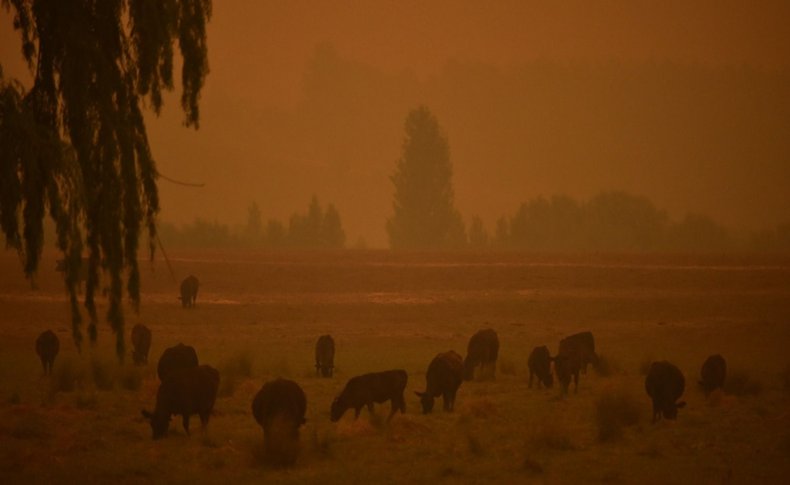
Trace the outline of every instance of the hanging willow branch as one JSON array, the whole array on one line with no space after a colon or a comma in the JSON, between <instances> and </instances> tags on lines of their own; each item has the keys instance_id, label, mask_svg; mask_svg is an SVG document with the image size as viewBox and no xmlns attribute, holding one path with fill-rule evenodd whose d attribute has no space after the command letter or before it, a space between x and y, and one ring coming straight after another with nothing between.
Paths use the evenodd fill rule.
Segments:
<instances>
[{"instance_id":1,"label":"hanging willow branch","mask_svg":"<svg viewBox=\"0 0 790 485\"><path fill-rule=\"evenodd\" d=\"M140 299L140 278L137 260L138 243L143 227L148 234L150 258L155 250L155 217L159 210L156 167L148 141L141 105L146 99L157 115L163 106L162 92L173 89L173 57L176 42L183 58L181 104L187 126L199 127L198 101L208 70L205 26L211 14L211 0L0 0L0 5L13 13L13 26L20 34L23 56L35 77L29 92L16 81L5 79L0 65L0 226L8 245L17 249L23 257L25 275L32 277L38 266L43 243L43 219L47 211L55 222L58 247L66 259L65 277L71 303L74 341L79 350L83 339L76 289L83 248L87 253L88 275L84 303L90 319L88 330L90 341L95 343L97 318L94 298L101 268L109 278L109 307L107 318L116 336L116 350L121 360L124 353L122 298L124 283L134 310L138 310Z\"/></svg>"}]
</instances>

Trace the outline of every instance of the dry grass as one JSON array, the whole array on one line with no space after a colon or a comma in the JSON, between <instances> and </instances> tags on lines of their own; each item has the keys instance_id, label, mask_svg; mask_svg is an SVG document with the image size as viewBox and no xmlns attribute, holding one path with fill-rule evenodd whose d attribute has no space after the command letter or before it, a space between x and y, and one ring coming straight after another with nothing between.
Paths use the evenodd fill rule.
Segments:
<instances>
[{"instance_id":1,"label":"dry grass","mask_svg":"<svg viewBox=\"0 0 790 485\"><path fill-rule=\"evenodd\" d=\"M687 269L672 259L650 267L651 260L603 261L583 258L555 266L540 255L494 254L422 255L391 253L312 255L195 252L171 255L176 273L194 273L205 283L197 309L181 310L168 271L143 272L143 303L138 317L129 313L129 326L138 318L153 330L152 364L163 349L180 341L194 346L201 362L218 368L228 396L218 400L206 431L194 416L189 438L176 417L165 440L154 441L139 409L153 407L159 382L153 366L135 368L117 365L109 329L102 325L96 350L79 356L71 343L68 309L59 280L42 272L38 291L8 279L19 272L17 258L0 259L0 476L3 483L140 483L354 483L451 481L461 483L585 483L607 481L626 483L700 483L723 480L728 469L742 482L783 483L787 475L786 397L777 376L787 364L785 347L790 338L790 265L779 261L731 271L725 262L709 271L704 260ZM470 335L485 325L497 329L503 357L495 381L463 382L453 413L442 412L440 399L433 414L423 416L414 390L424 390L426 367L435 353L453 349L463 354ZM527 387L525 350L547 342L553 349L560 336L577 331L589 327L614 370L606 379L591 371L581 377L579 392L559 399L557 387L539 391ZM284 469L266 464L263 435L250 410L251 400L264 381L291 374L307 395L307 424L301 428L300 451L284 446L284 455L297 455L293 464ZM351 376L391 368L407 369L406 413L386 422L390 404L375 404L375 419L365 409L355 422L352 411L337 423L329 422L329 405ZM687 404L676 421L645 424L651 405L635 367L648 354L677 364L687 377ZM711 408L693 385L709 347L728 356L731 362L748 362L750 376L765 377L763 391L743 400L725 394L719 407ZM599 441L598 401L621 389L632 397L643 416L636 426L621 425L622 438ZM61 346L53 377L43 377L31 343L47 327L59 334ZM330 332L337 342L336 371L333 379L316 379L312 366L315 338ZM106 363L98 370L113 389L103 391L95 383L92 355ZM618 417L626 405L616 402L599 406ZM614 357L628 369L619 373Z\"/></svg>"},{"instance_id":2,"label":"dry grass","mask_svg":"<svg viewBox=\"0 0 790 485\"><path fill-rule=\"evenodd\" d=\"M502 375L507 375L512 376L517 374L517 368L515 362L511 360L506 358L501 357L498 359L499 373Z\"/></svg>"}]
</instances>

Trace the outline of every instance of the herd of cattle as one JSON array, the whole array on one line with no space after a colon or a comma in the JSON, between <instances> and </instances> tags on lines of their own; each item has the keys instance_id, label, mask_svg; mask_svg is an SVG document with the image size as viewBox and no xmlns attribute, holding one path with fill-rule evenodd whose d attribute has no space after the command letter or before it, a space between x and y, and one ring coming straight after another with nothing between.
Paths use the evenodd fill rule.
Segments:
<instances>
[{"instance_id":1,"label":"herd of cattle","mask_svg":"<svg viewBox=\"0 0 790 485\"><path fill-rule=\"evenodd\" d=\"M158 361L157 372L160 382L153 411L142 410L142 415L150 422L154 440L166 436L171 416L180 415L187 435L191 416L197 414L205 428L212 412L220 382L219 372L211 366L200 365L196 351L190 346L179 344L165 350ZM453 411L457 391L464 380L472 380L476 375L482 379L493 379L499 350L498 336L493 329L483 329L470 337L465 358L453 351L438 353L427 368L425 392L417 392L424 414L432 412L435 398L442 397L444 411ZM299 429L305 422L306 395L295 381L279 378L264 384L252 400L252 414L264 432L264 445L267 455L282 464L292 463L296 457L292 450L297 448ZM599 363L592 332L582 332L561 339L557 355L551 356L546 346L535 347L529 356L529 388L537 376L537 386L552 387L555 375L560 384L562 393L566 395L572 378L577 391L579 373L586 374L588 363L596 367ZM388 420L399 411L404 413L406 405L404 394L408 377L406 371L398 369L360 375L351 378L330 405L330 420L335 423L350 409L354 410L356 420L364 406L372 413L374 404L390 401L391 409ZM652 362L645 380L645 389L653 403L653 422L661 418L675 419L684 402L678 402L684 391L685 379L682 372L674 365L666 361ZM700 386L707 394L722 387L726 376L726 361L719 355L713 355L703 363ZM315 349L315 364L317 376L333 377L335 342L329 334L318 337ZM36 339L36 351L41 360L45 375L50 372L59 349L58 337L48 329ZM151 331L139 323L132 329L133 359L136 365L146 365L151 342Z\"/></svg>"}]
</instances>

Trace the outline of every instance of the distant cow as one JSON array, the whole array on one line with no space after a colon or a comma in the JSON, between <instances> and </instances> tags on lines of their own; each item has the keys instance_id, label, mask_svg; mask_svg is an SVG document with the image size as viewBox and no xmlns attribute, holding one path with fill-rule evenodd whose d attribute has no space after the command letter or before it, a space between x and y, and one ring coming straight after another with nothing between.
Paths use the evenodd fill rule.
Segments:
<instances>
[{"instance_id":1,"label":"distant cow","mask_svg":"<svg viewBox=\"0 0 790 485\"><path fill-rule=\"evenodd\" d=\"M322 335L317 341L315 351L316 373L324 377L332 377L334 365L335 345L333 338L329 335Z\"/></svg>"},{"instance_id":2,"label":"distant cow","mask_svg":"<svg viewBox=\"0 0 790 485\"><path fill-rule=\"evenodd\" d=\"M177 370L184 369L193 368L198 366L198 358L194 348L180 343L177 345L166 349L163 353L158 362L157 371L160 381L164 381L165 377L170 373Z\"/></svg>"},{"instance_id":3,"label":"distant cow","mask_svg":"<svg viewBox=\"0 0 790 485\"><path fill-rule=\"evenodd\" d=\"M195 306L199 285L198 279L194 276L190 275L183 280L180 287L180 298L182 303L182 307L186 308Z\"/></svg>"},{"instance_id":4,"label":"distant cow","mask_svg":"<svg viewBox=\"0 0 790 485\"><path fill-rule=\"evenodd\" d=\"M138 365L147 364L148 355L151 343L151 332L149 328L141 324L136 324L131 331L131 337L133 348L132 357L135 364Z\"/></svg>"},{"instance_id":5,"label":"distant cow","mask_svg":"<svg viewBox=\"0 0 790 485\"><path fill-rule=\"evenodd\" d=\"M582 360L579 352L572 349L566 349L564 353L559 353L554 358L554 368L557 379L561 386L562 393L567 394L571 379L573 378L575 387L573 392L578 392L578 383Z\"/></svg>"},{"instance_id":6,"label":"distant cow","mask_svg":"<svg viewBox=\"0 0 790 485\"><path fill-rule=\"evenodd\" d=\"M667 419L676 419L677 415L677 409L685 406L685 402L677 402L684 392L685 384L685 380L681 371L674 365L666 361L653 362L650 367L645 382L645 387L647 394L651 397L653 405L653 423L662 417Z\"/></svg>"},{"instance_id":7,"label":"distant cow","mask_svg":"<svg viewBox=\"0 0 790 485\"><path fill-rule=\"evenodd\" d=\"M548 349L545 345L539 347L535 347L528 358L528 365L530 373L529 382L529 388L532 388L533 377L537 375L537 387L540 388L542 383L546 388L551 388L553 385L553 377L551 371L551 363L552 359Z\"/></svg>"},{"instance_id":8,"label":"distant cow","mask_svg":"<svg viewBox=\"0 0 790 485\"><path fill-rule=\"evenodd\" d=\"M160 385L157 394L156 406L153 412L142 410L142 415L149 420L153 434L153 439L162 438L167 432L172 415L181 415L185 431L189 436L189 421L191 415L198 414L204 428L207 426L215 401L220 378L217 370L207 365L176 370L167 375Z\"/></svg>"},{"instance_id":9,"label":"distant cow","mask_svg":"<svg viewBox=\"0 0 790 485\"><path fill-rule=\"evenodd\" d=\"M581 372L586 375L588 363L594 366L598 366L598 357L595 351L595 344L593 334L588 331L579 333L563 338L560 342L559 354L562 354L565 348L572 348L579 353L581 361Z\"/></svg>"},{"instance_id":10,"label":"distant cow","mask_svg":"<svg viewBox=\"0 0 790 485\"><path fill-rule=\"evenodd\" d=\"M279 378L272 381L266 382L255 396L252 405L252 412L255 419L264 430L264 443L266 458L275 465L292 465L296 459L299 449L299 428L305 423L306 397L300 386L293 381Z\"/></svg>"},{"instance_id":11,"label":"distant cow","mask_svg":"<svg viewBox=\"0 0 790 485\"><path fill-rule=\"evenodd\" d=\"M717 354L708 357L701 367L701 380L699 383L706 395L717 389L723 388L726 377L726 361L721 355Z\"/></svg>"},{"instance_id":12,"label":"distant cow","mask_svg":"<svg viewBox=\"0 0 790 485\"><path fill-rule=\"evenodd\" d=\"M391 370L387 371L366 374L354 377L349 380L341 393L332 403L330 417L332 422L338 421L348 409L353 408L355 412L355 420L359 415L362 407L366 406L371 414L373 413L373 403L382 403L388 400L391 402L391 412L388 418L388 422L398 410L405 412L405 400L403 395L408 379L407 373L403 370Z\"/></svg>"},{"instance_id":13,"label":"distant cow","mask_svg":"<svg viewBox=\"0 0 790 485\"><path fill-rule=\"evenodd\" d=\"M464 378L468 381L474 379L474 371L477 366L480 366L480 375L485 378L494 379L495 375L495 371L499 348L499 343L497 333L492 329L486 329L476 332L470 339L467 350L467 355L464 361Z\"/></svg>"},{"instance_id":14,"label":"distant cow","mask_svg":"<svg viewBox=\"0 0 790 485\"><path fill-rule=\"evenodd\" d=\"M44 375L51 374L55 358L59 351L59 340L55 333L50 330L41 333L36 340L35 349L42 363Z\"/></svg>"},{"instance_id":15,"label":"distant cow","mask_svg":"<svg viewBox=\"0 0 790 485\"><path fill-rule=\"evenodd\" d=\"M423 413L426 414L432 411L434 404L434 398L442 396L444 410L449 412L453 410L457 391L463 380L464 367L462 357L453 350L436 355L429 365L426 375L426 388L425 392L414 392L420 397Z\"/></svg>"}]
</instances>

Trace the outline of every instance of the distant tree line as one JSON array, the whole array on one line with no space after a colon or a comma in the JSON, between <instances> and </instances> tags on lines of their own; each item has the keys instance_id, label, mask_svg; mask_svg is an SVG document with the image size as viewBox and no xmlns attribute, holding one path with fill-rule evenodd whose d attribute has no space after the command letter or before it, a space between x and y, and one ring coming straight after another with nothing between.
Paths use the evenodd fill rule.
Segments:
<instances>
[{"instance_id":1,"label":"distant tree line","mask_svg":"<svg viewBox=\"0 0 790 485\"><path fill-rule=\"evenodd\" d=\"M485 248L544 251L666 251L689 252L763 251L780 252L790 250L790 224L781 225L774 229L748 235L733 232L707 216L690 213L678 221L671 220L665 211L658 208L646 197L632 195L622 191L601 192L587 201L579 201L568 196L537 197L521 204L512 216L503 216L497 220L493 234L489 233L478 216L471 219L468 231L470 248Z\"/></svg>"},{"instance_id":2,"label":"distant tree line","mask_svg":"<svg viewBox=\"0 0 790 485\"><path fill-rule=\"evenodd\" d=\"M323 208L315 195L311 200L306 213L294 213L286 224L276 219L270 219L264 223L262 214L257 204L253 202L248 209L246 224L234 227L215 221L208 221L198 217L193 223L180 226L164 222L158 224L160 238L166 246L183 247L250 247L273 248L317 249L344 248L346 238L339 212L332 203Z\"/></svg>"}]
</instances>

